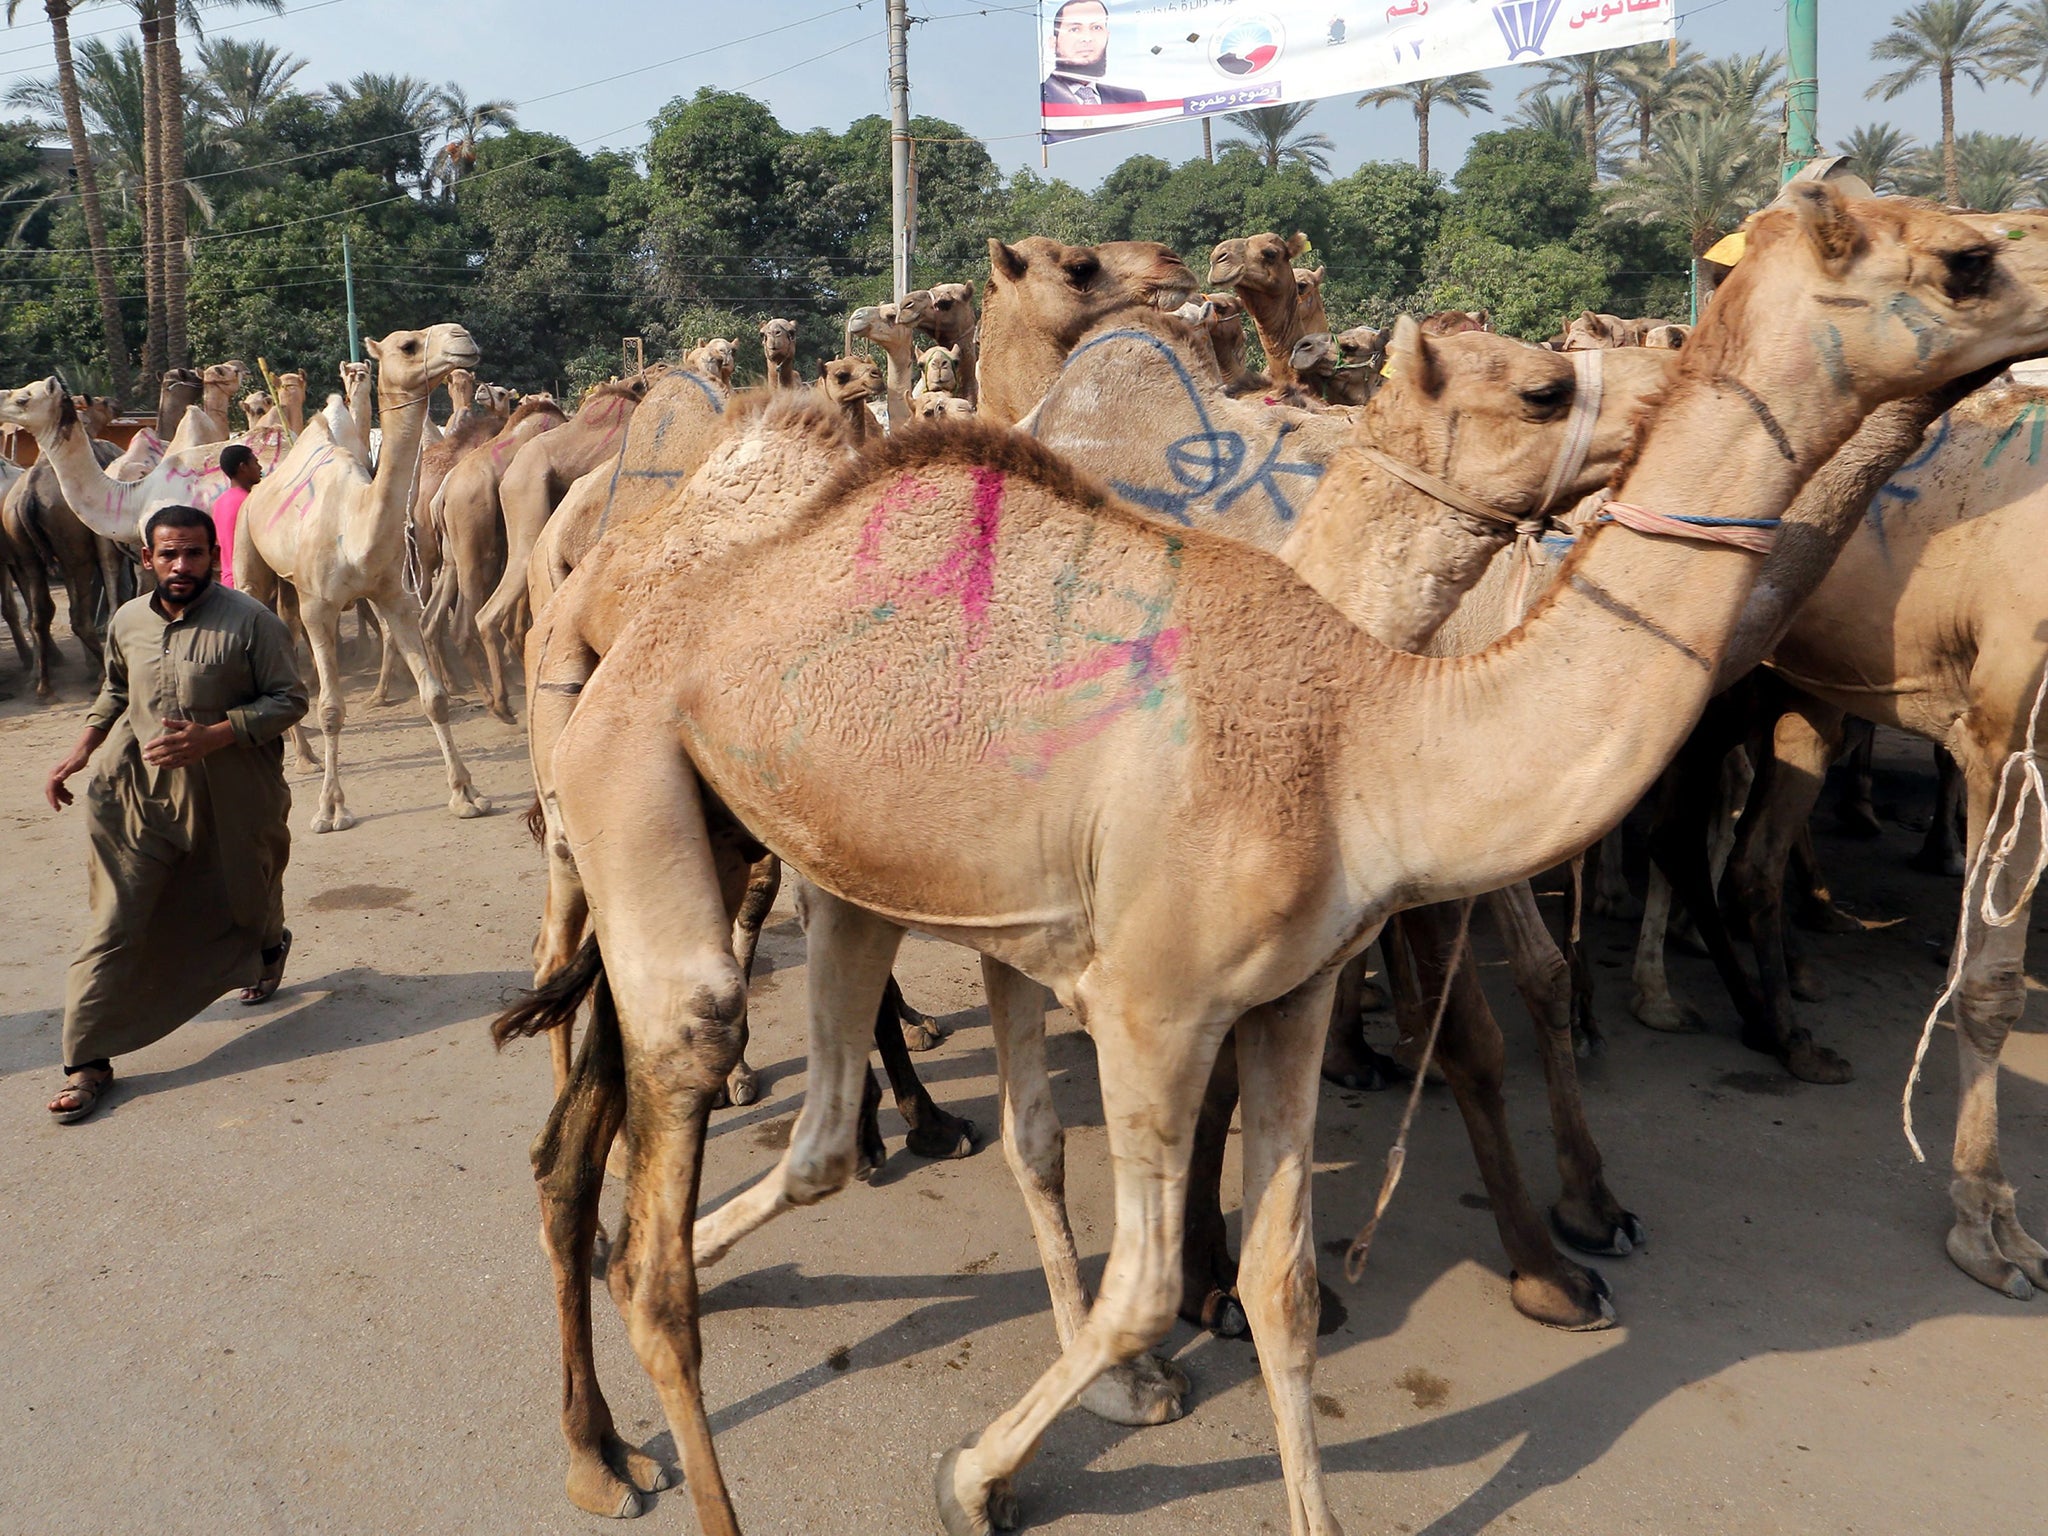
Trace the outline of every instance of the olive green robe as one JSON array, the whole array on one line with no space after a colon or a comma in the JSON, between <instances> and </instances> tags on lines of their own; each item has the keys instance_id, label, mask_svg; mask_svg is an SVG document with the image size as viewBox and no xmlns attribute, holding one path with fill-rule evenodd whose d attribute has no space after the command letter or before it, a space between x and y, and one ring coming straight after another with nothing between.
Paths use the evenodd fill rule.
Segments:
<instances>
[{"instance_id":1,"label":"olive green robe","mask_svg":"<svg viewBox=\"0 0 2048 1536\"><path fill-rule=\"evenodd\" d=\"M112 619L105 645L106 676L87 723L108 732L86 789L92 929L69 968L63 1036L64 1063L72 1065L132 1052L162 1038L229 991L257 981L263 949L277 944L283 932L282 879L288 856L290 793L284 777L282 735L309 707L286 626L258 600L215 582L175 622L166 618L152 593L123 604ZM158 768L144 762L140 748L179 712L197 724L231 722L235 741L188 768Z\"/></svg>"}]
</instances>

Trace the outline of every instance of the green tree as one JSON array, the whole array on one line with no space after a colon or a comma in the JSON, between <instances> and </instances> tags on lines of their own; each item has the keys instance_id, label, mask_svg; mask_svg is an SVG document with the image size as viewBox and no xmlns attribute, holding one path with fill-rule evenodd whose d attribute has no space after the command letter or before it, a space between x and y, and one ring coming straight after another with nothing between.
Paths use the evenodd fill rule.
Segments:
<instances>
[{"instance_id":1,"label":"green tree","mask_svg":"<svg viewBox=\"0 0 2048 1536\"><path fill-rule=\"evenodd\" d=\"M1627 179L1611 206L1619 214L1670 225L1683 233L1693 257L1700 256L1775 192L1777 167L1773 148L1749 120L1726 114L1708 117L1687 113L1667 121L1659 147Z\"/></svg>"},{"instance_id":2,"label":"green tree","mask_svg":"<svg viewBox=\"0 0 2048 1536\"><path fill-rule=\"evenodd\" d=\"M1490 84L1482 73L1463 73L1376 89L1359 97L1355 105L1379 107L1392 104L1407 105L1411 110L1417 124L1417 169L1425 175L1430 171L1430 114L1435 107L1442 105L1468 118L1475 109L1491 115Z\"/></svg>"},{"instance_id":3,"label":"green tree","mask_svg":"<svg viewBox=\"0 0 2048 1536\"><path fill-rule=\"evenodd\" d=\"M1173 168L1165 159L1153 155L1132 155L1111 170L1094 193L1102 239L1125 240L1132 238L1138 210L1148 198L1161 189L1173 176Z\"/></svg>"},{"instance_id":4,"label":"green tree","mask_svg":"<svg viewBox=\"0 0 2048 1536\"><path fill-rule=\"evenodd\" d=\"M1447 215L1448 221L1511 246L1530 246L1565 241L1595 207L1596 200L1583 156L1572 144L1537 130L1516 128L1481 134L1474 141L1459 172Z\"/></svg>"},{"instance_id":5,"label":"green tree","mask_svg":"<svg viewBox=\"0 0 2048 1536\"><path fill-rule=\"evenodd\" d=\"M1221 150L1243 149L1255 154L1268 170L1278 170L1287 165L1299 165L1322 175L1330 174L1329 156L1336 147L1326 134L1299 131L1314 109L1313 101L1257 108L1228 115L1228 120L1243 132L1224 141Z\"/></svg>"},{"instance_id":6,"label":"green tree","mask_svg":"<svg viewBox=\"0 0 2048 1536\"><path fill-rule=\"evenodd\" d=\"M502 98L472 103L459 83L449 82L437 95L441 126L449 137L435 152L428 171L448 190L477 165L478 145L488 132L516 127L515 104Z\"/></svg>"},{"instance_id":7,"label":"green tree","mask_svg":"<svg viewBox=\"0 0 2048 1536\"><path fill-rule=\"evenodd\" d=\"M1618 93L1625 97L1636 135L1636 159L1648 158L1657 121L1680 104L1681 98L1701 65L1702 57L1691 45L1680 45L1675 54L1662 43L1650 43L1619 51L1611 68L1611 79Z\"/></svg>"},{"instance_id":8,"label":"green tree","mask_svg":"<svg viewBox=\"0 0 2048 1536\"><path fill-rule=\"evenodd\" d=\"M1421 297L1424 309L1487 309L1497 330L1528 340L1539 340L1554 333L1562 316L1607 307L1609 288L1601 261L1560 242L1520 248L1481 235L1447 231L1429 251Z\"/></svg>"},{"instance_id":9,"label":"green tree","mask_svg":"<svg viewBox=\"0 0 2048 1536\"><path fill-rule=\"evenodd\" d=\"M1956 137L1955 156L1959 193L1952 203L1985 212L2000 212L2017 207L2031 197L2038 200L2048 175L2048 147L2031 137L1970 132ZM1900 189L1908 195L1932 197L1945 194L1945 168L1938 154L1924 150L1907 157L1898 177Z\"/></svg>"},{"instance_id":10,"label":"green tree","mask_svg":"<svg viewBox=\"0 0 2048 1536\"><path fill-rule=\"evenodd\" d=\"M2024 80L2029 70L2033 72L2032 91L2038 95L2048 83L2048 0L2016 0L2011 6L2012 19L2006 37L2009 56L2009 67L2013 78Z\"/></svg>"},{"instance_id":11,"label":"green tree","mask_svg":"<svg viewBox=\"0 0 2048 1536\"><path fill-rule=\"evenodd\" d=\"M1538 92L1526 96L1516 111L1507 120L1509 128L1536 132L1559 141L1583 164L1587 137L1582 99L1573 94ZM1594 125L1592 137L1598 148L1601 166L1610 168L1615 165L1624 136L1623 126L1609 104L1602 108L1602 116Z\"/></svg>"},{"instance_id":12,"label":"green tree","mask_svg":"<svg viewBox=\"0 0 2048 1536\"><path fill-rule=\"evenodd\" d=\"M1602 50L1542 61L1535 65L1541 81L1524 93L1532 97L1557 88L1577 98L1581 110L1580 126L1583 154L1593 177L1597 180L1602 152L1601 128L1611 117L1613 96L1623 89L1615 73L1624 60L1622 51Z\"/></svg>"},{"instance_id":13,"label":"green tree","mask_svg":"<svg viewBox=\"0 0 2048 1536\"><path fill-rule=\"evenodd\" d=\"M1890 124L1879 122L1859 127L1839 144L1839 152L1847 158L1860 176L1880 195L1892 195L1903 191L1900 176L1911 161L1917 146L1912 137Z\"/></svg>"},{"instance_id":14,"label":"green tree","mask_svg":"<svg viewBox=\"0 0 2048 1536\"><path fill-rule=\"evenodd\" d=\"M411 75L364 72L345 82L330 83L325 92L333 108L332 125L342 142L361 142L370 153L368 161L384 175L389 195L401 192L407 179L418 181L424 173L423 140L441 124L441 110L437 88Z\"/></svg>"},{"instance_id":15,"label":"green tree","mask_svg":"<svg viewBox=\"0 0 2048 1536\"><path fill-rule=\"evenodd\" d=\"M1354 323L1388 324L1418 287L1426 254L1442 222L1449 199L1437 177L1400 162L1371 161L1327 185L1329 270L1323 294L1331 314L1355 317Z\"/></svg>"},{"instance_id":16,"label":"green tree","mask_svg":"<svg viewBox=\"0 0 2048 1536\"><path fill-rule=\"evenodd\" d=\"M1892 31L1880 38L1871 50L1873 58L1900 66L1874 83L1865 94L1890 100L1932 77L1939 85L1943 200L1955 205L1961 198L1955 119L1955 85L1958 75L1983 88L1991 78L2010 75L2022 65L2015 55L2008 8L2001 0L1925 0L1892 18Z\"/></svg>"},{"instance_id":17,"label":"green tree","mask_svg":"<svg viewBox=\"0 0 2048 1536\"><path fill-rule=\"evenodd\" d=\"M204 40L198 51L202 72L191 84L195 104L235 145L244 159L254 159L259 152L265 114L296 90L292 82L307 66L307 61L264 40L218 37Z\"/></svg>"}]
</instances>

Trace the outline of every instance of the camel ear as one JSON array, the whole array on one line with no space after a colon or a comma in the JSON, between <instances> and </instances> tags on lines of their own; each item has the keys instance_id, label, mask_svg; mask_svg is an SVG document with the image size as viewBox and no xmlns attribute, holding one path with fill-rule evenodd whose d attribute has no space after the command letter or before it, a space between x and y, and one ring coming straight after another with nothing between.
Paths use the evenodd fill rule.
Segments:
<instances>
[{"instance_id":1,"label":"camel ear","mask_svg":"<svg viewBox=\"0 0 2048 1536\"><path fill-rule=\"evenodd\" d=\"M1440 392L1443 382L1434 347L1420 326L1412 316L1403 315L1397 319L1387 346L1388 377L1403 383L1432 399Z\"/></svg>"},{"instance_id":2,"label":"camel ear","mask_svg":"<svg viewBox=\"0 0 2048 1536\"><path fill-rule=\"evenodd\" d=\"M1826 269L1832 272L1839 271L1866 248L1867 241L1862 227L1849 213L1845 196L1833 186L1824 182L1795 183L1787 186L1781 195L1797 214L1802 230L1815 249Z\"/></svg>"},{"instance_id":3,"label":"camel ear","mask_svg":"<svg viewBox=\"0 0 2048 1536\"><path fill-rule=\"evenodd\" d=\"M1320 264L1313 271L1312 275L1315 283L1319 286L1323 283L1326 271L1326 265Z\"/></svg>"},{"instance_id":4,"label":"camel ear","mask_svg":"<svg viewBox=\"0 0 2048 1536\"><path fill-rule=\"evenodd\" d=\"M992 237L987 241L992 272L1000 273L1006 279L1013 282L1021 280L1028 268L1026 260L1013 249L999 240Z\"/></svg>"},{"instance_id":5,"label":"camel ear","mask_svg":"<svg viewBox=\"0 0 2048 1536\"><path fill-rule=\"evenodd\" d=\"M1290 239L1287 244L1287 253L1290 259L1298 257L1307 249L1310 243L1305 233L1297 231Z\"/></svg>"},{"instance_id":6,"label":"camel ear","mask_svg":"<svg viewBox=\"0 0 2048 1536\"><path fill-rule=\"evenodd\" d=\"M382 344L377 339L365 337L363 341L363 348L366 354L370 359L381 362Z\"/></svg>"}]
</instances>

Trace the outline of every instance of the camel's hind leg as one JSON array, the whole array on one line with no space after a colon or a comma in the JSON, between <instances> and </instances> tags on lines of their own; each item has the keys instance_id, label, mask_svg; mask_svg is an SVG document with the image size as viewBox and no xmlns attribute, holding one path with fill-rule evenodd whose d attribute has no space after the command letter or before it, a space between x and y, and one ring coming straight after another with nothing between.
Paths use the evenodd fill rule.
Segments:
<instances>
[{"instance_id":1,"label":"camel's hind leg","mask_svg":"<svg viewBox=\"0 0 2048 1536\"><path fill-rule=\"evenodd\" d=\"M33 656L23 626L22 608L16 601L16 579L11 569L0 567L0 616L3 616L21 666L26 669L33 665Z\"/></svg>"},{"instance_id":2,"label":"camel's hind leg","mask_svg":"<svg viewBox=\"0 0 2048 1536\"><path fill-rule=\"evenodd\" d=\"M1090 1306L1065 1201L1064 1131L1052 1100L1045 1051L1045 992L1042 986L999 962L984 956L982 964L1003 1097L1003 1140L1005 1153L1026 1205L1048 1284L1058 1340L1063 1350L1072 1345ZM1104 1372L1080 1395L1079 1405L1107 1421L1128 1425L1156 1425L1181 1417L1189 1382L1177 1367L1155 1355L1144 1354Z\"/></svg>"},{"instance_id":3,"label":"camel's hind leg","mask_svg":"<svg viewBox=\"0 0 2048 1536\"><path fill-rule=\"evenodd\" d=\"M1116 1225L1099 1295L1070 1345L1026 1395L970 1442L946 1453L935 1476L938 1511L947 1536L982 1536L992 1527L1010 1529L1019 1518L1011 1481L1035 1453L1046 1428L1106 1369L1132 1361L1167 1336L1177 1313L1188 1164L1199 1107L1226 1024L1205 1025L1165 1013L1156 999L1086 996L1089 978L1084 976L1081 1006L1097 1048L1103 1106L1116 1184ZM1313 985L1307 1021L1298 1031L1309 1043L1295 1064L1312 1105L1331 986ZM1306 1144L1299 1147L1301 1178L1308 1174ZM1327 1524L1313 1528L1321 1536L1337 1529Z\"/></svg>"},{"instance_id":4,"label":"camel's hind leg","mask_svg":"<svg viewBox=\"0 0 2048 1536\"><path fill-rule=\"evenodd\" d=\"M418 687L422 712L432 727L447 769L451 794L448 808L461 819L489 814L490 802L476 792L448 725L447 692L428 661L418 622L402 597L397 600L375 600L372 606L387 635L398 647Z\"/></svg>"},{"instance_id":5,"label":"camel's hind leg","mask_svg":"<svg viewBox=\"0 0 2048 1536\"><path fill-rule=\"evenodd\" d=\"M1568 962L1558 950L1526 881L1490 894L1487 900L1507 950L1517 987L1534 1022L1545 1075L1562 1193L1551 1213L1553 1226L1566 1241L1585 1252L1623 1255L1647 1243L1643 1224L1621 1205L1604 1183L1603 1161L1585 1115L1572 1034L1572 979Z\"/></svg>"},{"instance_id":6,"label":"camel's hind leg","mask_svg":"<svg viewBox=\"0 0 2048 1536\"><path fill-rule=\"evenodd\" d=\"M749 987L762 929L776 899L781 885L781 862L774 854L766 854L750 869L747 887L735 924L734 939L735 958ZM759 1098L759 1077L744 1055L750 1040L750 1013L743 1013L740 1027L741 1056L727 1081L724 1098L732 1106L747 1106Z\"/></svg>"},{"instance_id":7,"label":"camel's hind leg","mask_svg":"<svg viewBox=\"0 0 2048 1536\"><path fill-rule=\"evenodd\" d=\"M2036 1289L2048 1289L2048 1251L2020 1225L2013 1188L2003 1173L1999 1145L1997 1082L2002 1046L2026 1007L2025 953L2031 902L2021 903L2009 926L1991 927L1980 918L1987 872L1978 871L1963 892L1963 922L1968 954L1959 949L1955 962L1963 968L1955 998L1959 1063L1959 1099L1951 1191L1956 1219L1945 1245L1953 1261L1974 1279L2017 1299L2028 1299ZM2002 839L2006 828L1988 826L2002 766L1976 742L1955 744L1968 781L1968 840L1975 859L1989 835ZM2028 811L2010 857L2007 877L1994 891L1996 908L2008 907L2039 854L2040 807ZM2010 790L2004 820L2009 825L2015 809Z\"/></svg>"}]
</instances>

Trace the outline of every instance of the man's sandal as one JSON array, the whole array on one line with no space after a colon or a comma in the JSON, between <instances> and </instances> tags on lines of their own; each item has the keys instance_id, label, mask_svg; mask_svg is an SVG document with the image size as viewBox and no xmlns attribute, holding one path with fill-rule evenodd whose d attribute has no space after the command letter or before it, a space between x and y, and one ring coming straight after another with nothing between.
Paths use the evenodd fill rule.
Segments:
<instances>
[{"instance_id":1,"label":"man's sandal","mask_svg":"<svg viewBox=\"0 0 2048 1536\"><path fill-rule=\"evenodd\" d=\"M286 964L292 947L293 937L290 929L284 929L278 946L262 952L263 969L257 983L241 992L238 1000L245 1006L255 1006L267 1001L278 991L284 976Z\"/></svg>"},{"instance_id":2,"label":"man's sandal","mask_svg":"<svg viewBox=\"0 0 2048 1536\"><path fill-rule=\"evenodd\" d=\"M54 1121L59 1124L72 1124L83 1120L92 1115L111 1088L113 1077L112 1070L86 1069L69 1076L64 1087L49 1106ZM59 1108L58 1103L67 1098L72 1101L69 1108Z\"/></svg>"}]
</instances>

